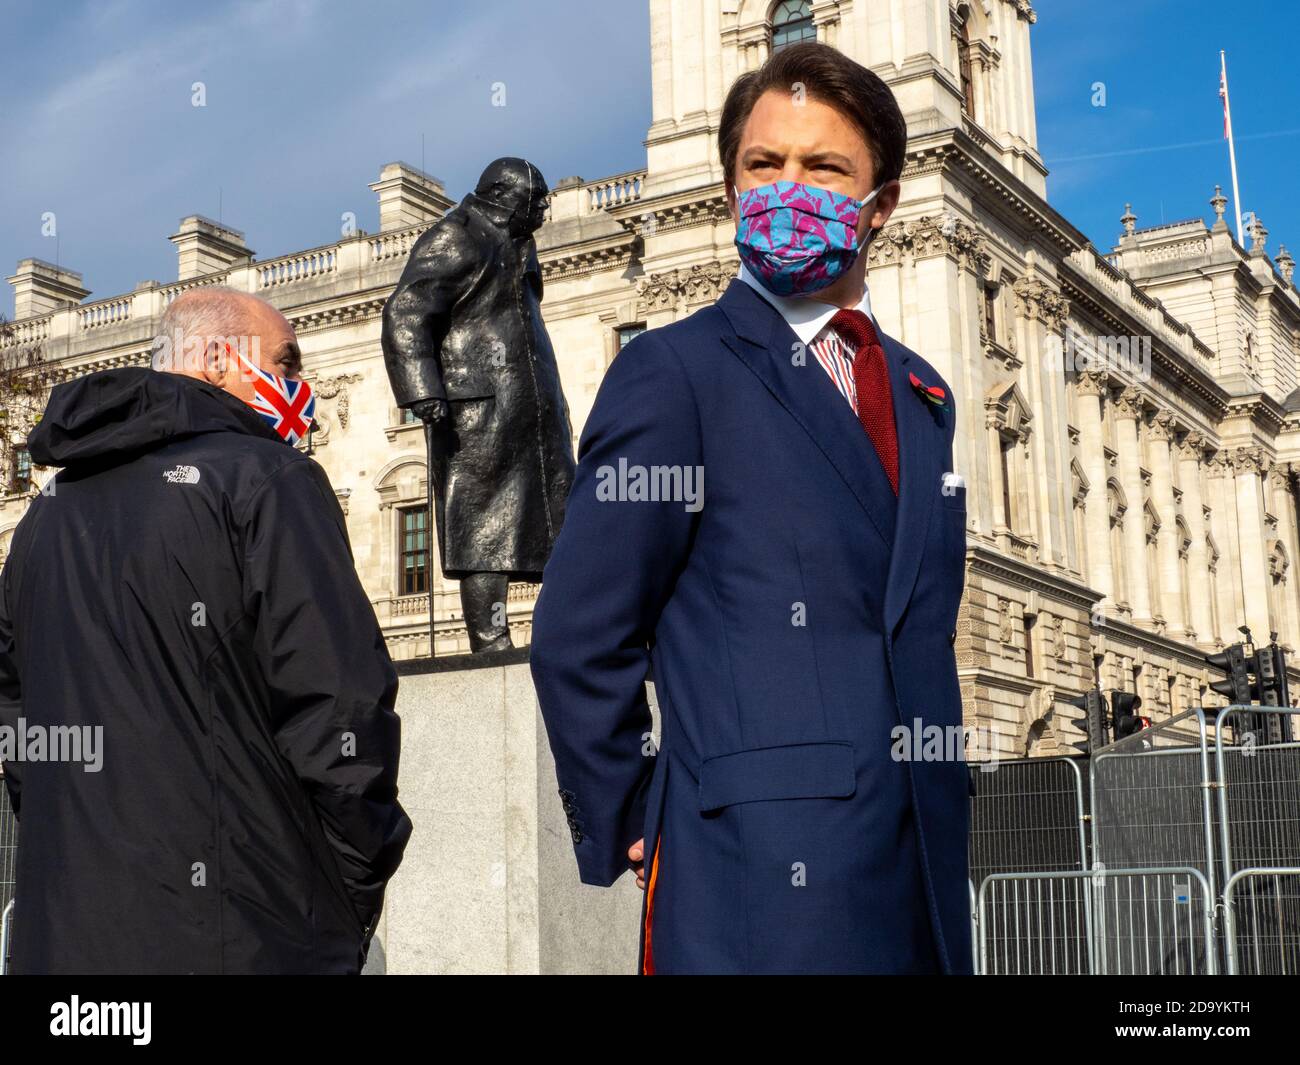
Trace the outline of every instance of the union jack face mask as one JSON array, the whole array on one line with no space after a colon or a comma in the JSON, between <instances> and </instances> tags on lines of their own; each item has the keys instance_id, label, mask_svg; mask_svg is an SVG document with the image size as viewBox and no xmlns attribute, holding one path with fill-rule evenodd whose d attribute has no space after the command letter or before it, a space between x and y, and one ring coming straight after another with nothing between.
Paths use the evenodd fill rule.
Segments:
<instances>
[{"instance_id":1,"label":"union jack face mask","mask_svg":"<svg viewBox=\"0 0 1300 1065\"><path fill-rule=\"evenodd\" d=\"M257 367L240 352L226 344L227 352L236 356L251 373L255 397L247 401L252 408L263 417L273 430L290 445L296 445L306 437L314 417L315 397L310 385L305 381L288 379Z\"/></svg>"}]
</instances>

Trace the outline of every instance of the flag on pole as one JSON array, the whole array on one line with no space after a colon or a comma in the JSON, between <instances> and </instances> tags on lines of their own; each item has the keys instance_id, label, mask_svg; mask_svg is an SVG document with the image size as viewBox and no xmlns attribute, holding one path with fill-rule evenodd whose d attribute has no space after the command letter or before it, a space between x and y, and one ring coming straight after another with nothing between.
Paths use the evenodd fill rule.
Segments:
<instances>
[{"instance_id":1,"label":"flag on pole","mask_svg":"<svg viewBox=\"0 0 1300 1065\"><path fill-rule=\"evenodd\" d=\"M1233 193L1233 200L1236 222L1237 244L1244 247L1244 240L1234 141L1232 129L1230 104L1226 71L1226 52L1220 50L1221 65L1219 94L1223 102L1224 122L1224 136L1228 143Z\"/></svg>"},{"instance_id":2,"label":"flag on pole","mask_svg":"<svg viewBox=\"0 0 1300 1065\"><path fill-rule=\"evenodd\" d=\"M1230 133L1226 78L1226 71L1221 68L1219 91L1219 95L1222 101L1223 111L1223 136L1225 140L1229 139Z\"/></svg>"}]
</instances>

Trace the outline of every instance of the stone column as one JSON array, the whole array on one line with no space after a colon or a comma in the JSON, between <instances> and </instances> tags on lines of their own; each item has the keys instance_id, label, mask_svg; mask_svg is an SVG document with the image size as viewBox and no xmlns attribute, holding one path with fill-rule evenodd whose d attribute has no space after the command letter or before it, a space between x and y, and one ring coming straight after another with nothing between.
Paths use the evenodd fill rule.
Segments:
<instances>
[{"instance_id":1,"label":"stone column","mask_svg":"<svg viewBox=\"0 0 1300 1065\"><path fill-rule=\"evenodd\" d=\"M1217 570L1217 628L1213 637L1230 643L1237 639L1237 627L1243 614L1239 562L1240 554L1238 542L1233 470L1226 451L1220 449L1206 461L1207 485L1212 509L1211 528L1220 553Z\"/></svg>"},{"instance_id":2,"label":"stone column","mask_svg":"<svg viewBox=\"0 0 1300 1065\"><path fill-rule=\"evenodd\" d=\"M1182 635L1186 629L1186 616L1179 567L1179 551L1175 504L1173 490L1170 446L1174 431L1173 416L1168 412L1161 410L1150 423L1152 496L1160 521L1157 543L1157 556L1159 568L1160 611L1171 634Z\"/></svg>"},{"instance_id":3,"label":"stone column","mask_svg":"<svg viewBox=\"0 0 1300 1065\"><path fill-rule=\"evenodd\" d=\"M1296 562L1298 546L1297 539L1296 515L1292 464L1275 464L1269 470L1266 481L1270 512L1276 517L1278 524L1278 537L1286 554L1287 566L1280 584L1279 600L1275 605L1279 615L1275 622L1279 635L1279 641L1295 647L1300 643L1300 598L1297 594Z\"/></svg>"},{"instance_id":4,"label":"stone column","mask_svg":"<svg viewBox=\"0 0 1300 1065\"><path fill-rule=\"evenodd\" d=\"M1189 602L1185 606L1191 634L1200 642L1207 643L1214 639L1210 599L1209 560L1206 539L1207 533L1201 487L1202 463L1204 439L1197 431L1188 431L1178 444L1179 456L1179 479L1183 494L1184 519L1191 538L1188 561Z\"/></svg>"},{"instance_id":5,"label":"stone column","mask_svg":"<svg viewBox=\"0 0 1300 1065\"><path fill-rule=\"evenodd\" d=\"M1153 618L1146 553L1143 482L1141 475L1138 424L1142 414L1142 399L1139 389L1128 387L1116 398L1117 434L1116 447L1118 454L1122 487L1127 498L1127 509L1124 520L1125 569L1129 577L1127 593L1133 619L1150 622Z\"/></svg>"},{"instance_id":6,"label":"stone column","mask_svg":"<svg viewBox=\"0 0 1300 1065\"><path fill-rule=\"evenodd\" d=\"M1025 368L1019 379L1041 425L1059 426L1065 423L1067 398L1064 364L1046 358L1048 353L1060 349L1070 305L1051 284L1037 277L1024 277L1012 284L1018 314L1026 320ZM1060 432L1037 433L1029 442L1026 493L1035 523L1031 531L1038 544L1040 561L1046 565L1065 566L1069 539L1066 528L1070 521L1070 450L1067 436Z\"/></svg>"},{"instance_id":7,"label":"stone column","mask_svg":"<svg viewBox=\"0 0 1300 1065\"><path fill-rule=\"evenodd\" d=\"M1076 380L1080 441L1083 463L1089 484L1085 507L1085 527L1088 539L1088 572L1084 575L1088 584L1102 594L1102 609L1114 603L1114 583L1110 544L1109 507L1107 484L1107 460L1105 454L1101 404L1108 394L1106 374L1100 372L1080 372Z\"/></svg>"},{"instance_id":8,"label":"stone column","mask_svg":"<svg viewBox=\"0 0 1300 1065\"><path fill-rule=\"evenodd\" d=\"M1250 627L1253 639L1258 643L1266 642L1272 626L1267 593L1269 580L1262 486L1262 476L1266 467L1266 459L1262 448L1255 445L1235 448L1229 457L1232 468L1237 520L1239 553L1237 575L1241 587L1244 606L1244 622Z\"/></svg>"}]
</instances>

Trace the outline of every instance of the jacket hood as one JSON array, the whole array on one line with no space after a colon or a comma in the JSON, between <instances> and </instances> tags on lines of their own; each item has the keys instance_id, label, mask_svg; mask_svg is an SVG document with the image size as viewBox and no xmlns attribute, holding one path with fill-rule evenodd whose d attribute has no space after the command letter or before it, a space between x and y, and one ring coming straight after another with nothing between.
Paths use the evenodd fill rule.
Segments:
<instances>
[{"instance_id":1,"label":"jacket hood","mask_svg":"<svg viewBox=\"0 0 1300 1065\"><path fill-rule=\"evenodd\" d=\"M68 467L81 463L123 460L184 437L213 432L240 432L284 443L259 415L238 398L204 381L142 367L127 367L96 372L55 386L40 422L28 436L28 449L35 464Z\"/></svg>"}]
</instances>

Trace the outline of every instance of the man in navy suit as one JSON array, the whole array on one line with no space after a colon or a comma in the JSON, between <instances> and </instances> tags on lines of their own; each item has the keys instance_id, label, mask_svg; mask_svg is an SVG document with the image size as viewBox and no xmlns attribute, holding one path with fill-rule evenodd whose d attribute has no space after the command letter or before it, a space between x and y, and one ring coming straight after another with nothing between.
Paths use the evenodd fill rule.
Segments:
<instances>
[{"instance_id":1,"label":"man in navy suit","mask_svg":"<svg viewBox=\"0 0 1300 1065\"><path fill-rule=\"evenodd\" d=\"M870 311L862 249L897 205L907 129L893 96L880 78L827 45L790 45L732 85L723 111L718 143L743 268L716 305L634 339L610 366L583 433L577 477L535 612L531 662L583 882L608 886L631 867L647 890L642 931L642 972L963 973L971 969L967 868L968 780L958 747L922 743L936 733L959 734L962 716L952 637L963 583L965 498L951 467L954 414L949 388L923 359L879 331ZM662 721L657 757L643 689L651 667Z\"/></svg>"}]
</instances>

